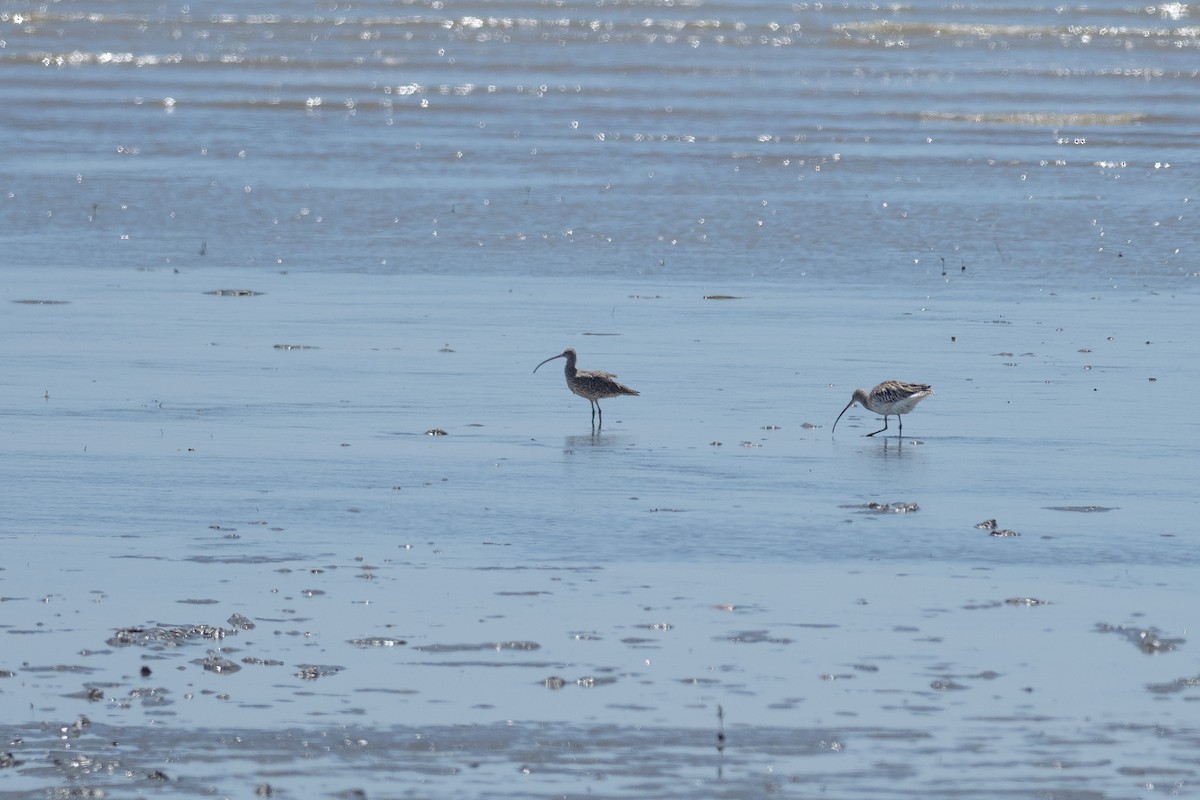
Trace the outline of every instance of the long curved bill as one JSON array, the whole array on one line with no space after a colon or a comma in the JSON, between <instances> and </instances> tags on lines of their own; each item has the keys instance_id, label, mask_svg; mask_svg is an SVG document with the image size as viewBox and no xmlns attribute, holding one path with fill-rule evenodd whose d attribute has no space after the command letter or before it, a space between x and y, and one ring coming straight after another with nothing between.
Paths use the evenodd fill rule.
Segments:
<instances>
[{"instance_id":1,"label":"long curved bill","mask_svg":"<svg viewBox=\"0 0 1200 800\"><path fill-rule=\"evenodd\" d=\"M836 419L831 433L836 431L836 426L838 422L847 410L856 402L853 398L838 416L837 421Z\"/></svg>"},{"instance_id":2,"label":"long curved bill","mask_svg":"<svg viewBox=\"0 0 1200 800\"><path fill-rule=\"evenodd\" d=\"M540 363L533 371L535 374L537 370L541 366L548 362L559 358L563 358L566 354L559 354L549 358Z\"/></svg>"}]
</instances>

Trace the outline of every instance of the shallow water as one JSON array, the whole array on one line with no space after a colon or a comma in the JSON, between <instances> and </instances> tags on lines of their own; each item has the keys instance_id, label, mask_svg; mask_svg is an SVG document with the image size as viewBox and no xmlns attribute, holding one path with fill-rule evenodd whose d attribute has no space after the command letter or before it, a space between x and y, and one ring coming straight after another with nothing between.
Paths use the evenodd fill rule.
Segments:
<instances>
[{"instance_id":1,"label":"shallow water","mask_svg":"<svg viewBox=\"0 0 1200 800\"><path fill-rule=\"evenodd\" d=\"M5 710L16 766L7 786L14 793L55 786L130 792L168 786L187 793L243 794L264 783L283 793L490 796L760 795L821 790L831 796L1004 796L1078 792L1080 796L1134 796L1154 787L1171 794L1186 789L1196 769L1195 674L1182 652L1145 653L1121 631L1103 631L1096 621L1119 619L1185 629L1193 597L1183 569L1118 569L1076 574L966 568L946 574L940 569L751 564L746 569L693 565L670 571L627 564L455 569L445 554L420 546L403 558L360 564L297 559L290 570L260 563L156 564L153 571L173 577L174 595L196 598L167 611L175 621L206 619L218 624L232 608L252 613L257 627L224 638L220 652L242 668L233 674L208 672L197 663L215 643L113 647L53 657L42 642L81 639L119 619L145 619L145 592L53 593L30 612L43 634L10 631L16 639L36 639L24 651L49 658L21 667L13 690L40 698L36 708ZM101 689L104 697L90 702L81 697L85 688ZM190 596L196 582L217 589Z\"/></svg>"},{"instance_id":2,"label":"shallow water","mask_svg":"<svg viewBox=\"0 0 1200 800\"><path fill-rule=\"evenodd\" d=\"M719 281L764 277L862 283L884 290L903 277L962 264L1005 285L1191 274L1197 165L1189 150L1198 124L1198 29L1187 5L1090 4L1085 8L999 4L950 5L928 10L904 5L590 2L345 4L278 8L267 2L224 14L136 1L105 8L65 0L36 8L5 2L4 131L11 150L0 211L9 262L28 265L102 263L153 266L206 263L299 269L564 276L611 275Z\"/></svg>"},{"instance_id":3,"label":"shallow water","mask_svg":"<svg viewBox=\"0 0 1200 800\"><path fill-rule=\"evenodd\" d=\"M1200 425L1178 401L1198 393L1194 216L1197 34L1187 5L1052 8L600 3L242 7L228 14L129 2L110 9L63 1L38 7L0 2L0 125L12 156L0 170L0 485L0 796L186 795L621 797L1136 797L1195 793L1197 669L1189 641L1197 604L1195 457ZM533 366L571 345L584 368L612 370L642 395L606 400L600 432L555 370ZM876 416L854 408L830 429L854 389L890 378L931 383L937 393L883 437Z\"/></svg>"},{"instance_id":4,"label":"shallow water","mask_svg":"<svg viewBox=\"0 0 1200 800\"><path fill-rule=\"evenodd\" d=\"M975 797L1079 791L1082 796L1134 796L1150 785L1183 791L1195 772L1195 666L1186 656L1195 605L1192 461L1195 424L1147 415L1162 392L1191 391L1195 376L1170 369L1187 348L1191 298L1142 291L1030 298L995 322L954 297L900 307L891 299L733 286L737 300L711 301L694 285L657 286L652 297L618 283L258 273L253 296L214 296L243 272L59 272L58 293L36 276L11 296L71 298L66 304L13 304L3 335L13 353L5 387L3 483L10 487L1 590L8 645L0 705L13 730L13 792L58 786L242 794L263 783L288 793L509 795L740 796L824 789L833 796L950 794ZM876 419L855 409L829 430L852 385L818 383L811 375L878 374L890 363L863 319L910 326L938 351L921 374L938 392L908 417L904 438L864 438ZM566 342L579 346L583 365L612 366L643 396L607 401L606 428L592 434L586 404L533 365ZM795 362L755 342L766 336L795 342ZM999 539L974 526L989 517L1021 536ZM726 748L717 750L718 708L725 714ZM1160 652L1144 652L1140 633L1163 640ZM820 330L838 347L804 346Z\"/></svg>"}]
</instances>

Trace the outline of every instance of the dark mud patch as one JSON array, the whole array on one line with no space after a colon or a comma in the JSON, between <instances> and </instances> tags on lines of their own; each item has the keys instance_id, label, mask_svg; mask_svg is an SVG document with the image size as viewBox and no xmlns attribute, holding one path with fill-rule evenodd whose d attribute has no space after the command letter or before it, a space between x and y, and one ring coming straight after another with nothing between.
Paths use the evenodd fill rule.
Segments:
<instances>
[{"instance_id":1,"label":"dark mud patch","mask_svg":"<svg viewBox=\"0 0 1200 800\"><path fill-rule=\"evenodd\" d=\"M920 510L919 506L916 502L908 503L881 503L874 501L861 504L849 504L840 506L841 508L858 510L860 513L879 514L892 514L913 513Z\"/></svg>"},{"instance_id":2,"label":"dark mud patch","mask_svg":"<svg viewBox=\"0 0 1200 800\"><path fill-rule=\"evenodd\" d=\"M784 637L772 636L768 631L756 630L754 631L746 631L734 632L730 634L717 637L717 641L726 641L738 644L792 644L794 640Z\"/></svg>"},{"instance_id":3,"label":"dark mud patch","mask_svg":"<svg viewBox=\"0 0 1200 800\"><path fill-rule=\"evenodd\" d=\"M989 535L998 538L1008 538L1019 537L1021 534L1015 530L999 528L996 519L989 519L976 524L974 528L988 531Z\"/></svg>"},{"instance_id":4,"label":"dark mud patch","mask_svg":"<svg viewBox=\"0 0 1200 800\"><path fill-rule=\"evenodd\" d=\"M735 725L726 729L721 719L697 728L643 724L523 722L518 720L476 725L376 726L348 724L251 729L193 728L179 725L90 723L76 730L69 722L9 724L2 759L6 782L19 781L29 797L115 797L148 794L183 797L256 796L357 798L403 796L397 787L422 786L422 796L512 798L566 796L577 786L611 798L759 797L800 795L799 787L839 783L860 787L844 796L928 797L933 796L1126 796L1105 782L1082 781L1076 771L1039 767L1061 757L1062 744L1045 742L1043 729L1022 735L1031 752L1011 757L1003 766L1016 775L993 792L947 791L945 780L957 787L962 775L927 774L924 763L940 740L923 725L875 726L853 725L798 727ZM1197 743L1194 730L1146 725L1123 728L1099 739L1103 755L1128 745L1171 747L1190 754ZM923 717L943 711L934 704L887 705L887 710ZM846 751L869 754L878 763L875 771L844 764ZM642 703L614 703L605 707L629 714L659 713L659 709ZM952 752L961 759L978 757L969 743ZM719 747L727 745L735 760L722 764ZM986 740L979 748L1009 743L1001 738ZM1028 728L1031 719L1024 715L1016 723ZM804 701L788 698L786 707L796 707ZM1010 721L1001 718L1001 734Z\"/></svg>"},{"instance_id":5,"label":"dark mud patch","mask_svg":"<svg viewBox=\"0 0 1200 800\"><path fill-rule=\"evenodd\" d=\"M314 350L322 349L318 346L295 344L274 344L273 349L285 351Z\"/></svg>"},{"instance_id":6,"label":"dark mud patch","mask_svg":"<svg viewBox=\"0 0 1200 800\"><path fill-rule=\"evenodd\" d=\"M584 676L576 679L576 685L582 688L592 688L613 685L617 682L617 678L613 677L606 677Z\"/></svg>"},{"instance_id":7,"label":"dark mud patch","mask_svg":"<svg viewBox=\"0 0 1200 800\"><path fill-rule=\"evenodd\" d=\"M1151 693L1160 694L1172 694L1184 691L1190 689L1200 689L1200 675L1189 677L1178 678L1170 682L1153 684L1148 684L1147 688Z\"/></svg>"},{"instance_id":8,"label":"dark mud patch","mask_svg":"<svg viewBox=\"0 0 1200 800\"><path fill-rule=\"evenodd\" d=\"M259 565L281 563L304 560L302 556L298 555L263 556L259 555L227 556L194 555L185 557L182 561L199 564Z\"/></svg>"},{"instance_id":9,"label":"dark mud patch","mask_svg":"<svg viewBox=\"0 0 1200 800\"><path fill-rule=\"evenodd\" d=\"M137 687L130 690L125 698L114 701L118 707L127 710L133 706L134 702L138 702L142 708L160 708L173 705L174 701L170 699L170 692L166 688L156 687Z\"/></svg>"},{"instance_id":10,"label":"dark mud patch","mask_svg":"<svg viewBox=\"0 0 1200 800\"><path fill-rule=\"evenodd\" d=\"M105 692L102 686L110 690L116 688L116 684L108 683L98 683L100 684L87 685L79 691L68 693L62 696L67 698L79 700L85 700L88 702L99 702L105 698Z\"/></svg>"},{"instance_id":11,"label":"dark mud patch","mask_svg":"<svg viewBox=\"0 0 1200 800\"><path fill-rule=\"evenodd\" d=\"M625 637L618 640L623 644L633 647L644 647L657 649L660 645L659 640L640 637Z\"/></svg>"},{"instance_id":12,"label":"dark mud patch","mask_svg":"<svg viewBox=\"0 0 1200 800\"><path fill-rule=\"evenodd\" d=\"M295 676L303 680L310 681L314 681L320 678L335 675L343 671L344 667L329 665L322 665L300 664Z\"/></svg>"},{"instance_id":13,"label":"dark mud patch","mask_svg":"<svg viewBox=\"0 0 1200 800\"><path fill-rule=\"evenodd\" d=\"M283 666L284 662L277 659L267 659L256 657L249 656L241 658L241 663L251 666L266 666L270 667Z\"/></svg>"},{"instance_id":14,"label":"dark mud patch","mask_svg":"<svg viewBox=\"0 0 1200 800\"><path fill-rule=\"evenodd\" d=\"M476 571L485 572L542 572L593 573L603 572L604 567L596 565L570 565L566 566L552 565L528 565L524 564L512 566L488 564L471 568Z\"/></svg>"},{"instance_id":15,"label":"dark mud patch","mask_svg":"<svg viewBox=\"0 0 1200 800\"><path fill-rule=\"evenodd\" d=\"M70 301L60 300L30 299L19 299L11 301L14 303L26 305L63 305L70 304Z\"/></svg>"},{"instance_id":16,"label":"dark mud patch","mask_svg":"<svg viewBox=\"0 0 1200 800\"><path fill-rule=\"evenodd\" d=\"M423 666L459 669L477 668L490 670L504 668L520 668L549 669L563 666L561 661L495 661L473 660L455 661L447 660L445 661L430 661L420 662Z\"/></svg>"},{"instance_id":17,"label":"dark mud patch","mask_svg":"<svg viewBox=\"0 0 1200 800\"><path fill-rule=\"evenodd\" d=\"M462 652L478 652L511 650L529 652L540 650L542 645L531 641L509 641L505 642L493 642L477 644L439 644L421 645L413 648L418 651L425 653L438 654Z\"/></svg>"},{"instance_id":18,"label":"dark mud patch","mask_svg":"<svg viewBox=\"0 0 1200 800\"><path fill-rule=\"evenodd\" d=\"M203 659L194 659L191 663L200 665L206 671L221 674L232 674L241 670L241 666L235 662L225 657L218 652L210 651Z\"/></svg>"},{"instance_id":19,"label":"dark mud patch","mask_svg":"<svg viewBox=\"0 0 1200 800\"><path fill-rule=\"evenodd\" d=\"M616 684L617 679L613 677L606 677L584 676L571 681L555 674L543 679L540 683L546 688L557 691L573 684L578 687L588 689Z\"/></svg>"},{"instance_id":20,"label":"dark mud patch","mask_svg":"<svg viewBox=\"0 0 1200 800\"><path fill-rule=\"evenodd\" d=\"M72 665L60 664L58 665L26 665L21 668L22 672L38 674L75 674L86 675L93 674L100 671L98 668L88 667L80 665Z\"/></svg>"},{"instance_id":21,"label":"dark mud patch","mask_svg":"<svg viewBox=\"0 0 1200 800\"><path fill-rule=\"evenodd\" d=\"M204 293L208 295L226 297L239 297L258 296L264 293L253 290L245 289L215 289Z\"/></svg>"},{"instance_id":22,"label":"dark mud patch","mask_svg":"<svg viewBox=\"0 0 1200 800\"><path fill-rule=\"evenodd\" d=\"M1064 512L1085 513L1104 513L1112 511L1119 510L1119 507L1107 507L1092 505L1084 506L1057 506L1043 507L1047 510L1051 510Z\"/></svg>"},{"instance_id":23,"label":"dark mud patch","mask_svg":"<svg viewBox=\"0 0 1200 800\"><path fill-rule=\"evenodd\" d=\"M369 648L386 648L402 646L407 644L406 640L387 637L369 637L349 640L347 642L353 646L366 649Z\"/></svg>"},{"instance_id":24,"label":"dark mud patch","mask_svg":"<svg viewBox=\"0 0 1200 800\"><path fill-rule=\"evenodd\" d=\"M678 682L690 686L718 686L722 682L714 678L685 677L678 679Z\"/></svg>"},{"instance_id":25,"label":"dark mud patch","mask_svg":"<svg viewBox=\"0 0 1200 800\"><path fill-rule=\"evenodd\" d=\"M1173 651L1186 642L1183 638L1167 638L1162 636L1158 630L1152 627L1148 628L1143 628L1097 623L1096 628L1097 632L1117 634L1132 644L1145 654L1154 655Z\"/></svg>"},{"instance_id":26,"label":"dark mud patch","mask_svg":"<svg viewBox=\"0 0 1200 800\"><path fill-rule=\"evenodd\" d=\"M243 630L250 630L256 627L254 623L241 614L232 614L227 621L227 627L198 624L181 626L177 625L120 628L105 642L111 647L139 646L154 650L173 648L189 642L220 641Z\"/></svg>"}]
</instances>

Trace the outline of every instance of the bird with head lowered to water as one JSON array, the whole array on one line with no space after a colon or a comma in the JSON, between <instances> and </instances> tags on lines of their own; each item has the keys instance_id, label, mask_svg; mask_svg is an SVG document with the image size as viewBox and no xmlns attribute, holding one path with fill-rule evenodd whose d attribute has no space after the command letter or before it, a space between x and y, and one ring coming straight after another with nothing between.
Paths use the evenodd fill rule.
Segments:
<instances>
[{"instance_id":1,"label":"bird with head lowered to water","mask_svg":"<svg viewBox=\"0 0 1200 800\"><path fill-rule=\"evenodd\" d=\"M843 414L854 404L858 403L868 410L884 417L884 428L865 435L873 436L888 429L888 417L892 415L897 416L900 428L898 435L902 436L902 415L911 412L919 402L934 393L930 385L888 380L874 387L869 393L860 388L855 390L850 401L839 415L833 426L834 431Z\"/></svg>"}]
</instances>

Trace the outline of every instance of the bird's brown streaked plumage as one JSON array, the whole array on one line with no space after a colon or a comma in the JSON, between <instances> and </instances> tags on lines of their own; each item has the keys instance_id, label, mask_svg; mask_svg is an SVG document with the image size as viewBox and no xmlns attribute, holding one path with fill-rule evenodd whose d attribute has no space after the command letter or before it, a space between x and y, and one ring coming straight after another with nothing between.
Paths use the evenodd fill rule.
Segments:
<instances>
[{"instance_id":1,"label":"bird's brown streaked plumage","mask_svg":"<svg viewBox=\"0 0 1200 800\"><path fill-rule=\"evenodd\" d=\"M602 427L602 413L597 400L622 395L638 396L639 392L618 382L615 374L602 371L586 371L576 369L577 355L573 348L568 348L561 353L545 360L535 367L534 372L549 361L565 357L566 363L564 370L567 386L574 394L589 400L592 408L592 424L596 426L597 411L601 422L598 427Z\"/></svg>"},{"instance_id":2,"label":"bird's brown streaked plumage","mask_svg":"<svg viewBox=\"0 0 1200 800\"><path fill-rule=\"evenodd\" d=\"M854 404L858 403L868 410L884 417L884 428L866 435L873 436L888 429L888 417L896 414L900 427L899 435L902 436L902 415L911 412L920 401L934 393L930 385L888 380L874 387L869 393L860 388L855 390L850 401L839 415L833 426L834 431L843 414Z\"/></svg>"}]
</instances>

